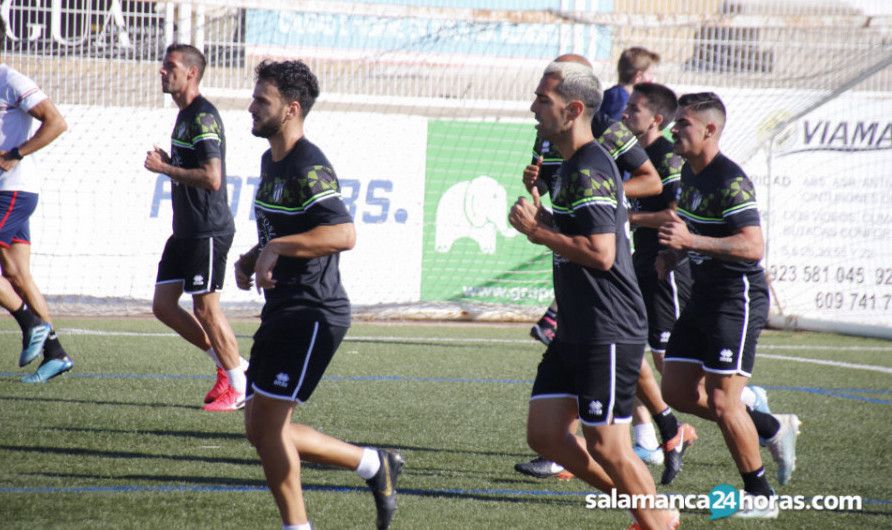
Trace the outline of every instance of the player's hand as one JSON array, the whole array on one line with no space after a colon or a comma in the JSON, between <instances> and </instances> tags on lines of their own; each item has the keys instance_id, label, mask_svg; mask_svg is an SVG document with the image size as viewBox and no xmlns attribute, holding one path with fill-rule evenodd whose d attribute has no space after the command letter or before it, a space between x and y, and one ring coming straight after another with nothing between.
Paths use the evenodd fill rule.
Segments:
<instances>
[{"instance_id":1,"label":"player's hand","mask_svg":"<svg viewBox=\"0 0 892 530\"><path fill-rule=\"evenodd\" d=\"M170 163L170 157L164 150L157 146L153 146L153 150L147 152L147 155L143 166L148 170L155 173L160 173L164 171L164 166Z\"/></svg>"},{"instance_id":2,"label":"player's hand","mask_svg":"<svg viewBox=\"0 0 892 530\"><path fill-rule=\"evenodd\" d=\"M235 270L236 284L239 289L246 290L250 290L253 285L254 265L248 262L252 259L247 255L240 255L239 259L234 263Z\"/></svg>"},{"instance_id":3,"label":"player's hand","mask_svg":"<svg viewBox=\"0 0 892 530\"><path fill-rule=\"evenodd\" d=\"M692 248L693 241L693 237L689 231L685 222L679 218L676 212L669 210L670 220L662 224L658 231L658 240L660 244L671 249L678 250L687 250Z\"/></svg>"},{"instance_id":4,"label":"player's hand","mask_svg":"<svg viewBox=\"0 0 892 530\"><path fill-rule=\"evenodd\" d=\"M5 171L9 171L16 167L19 163L19 159L11 158L8 153L10 151L0 150L0 170Z\"/></svg>"},{"instance_id":5,"label":"player's hand","mask_svg":"<svg viewBox=\"0 0 892 530\"><path fill-rule=\"evenodd\" d=\"M532 190L535 186L537 182L542 162L544 157L540 155L535 163L527 166L526 167L523 172L523 182L528 192L532 193Z\"/></svg>"},{"instance_id":6,"label":"player's hand","mask_svg":"<svg viewBox=\"0 0 892 530\"><path fill-rule=\"evenodd\" d=\"M256 261L254 269L258 293L262 289L274 289L276 285L276 281L273 277L273 271L278 259L278 254L273 250L273 246L268 243L261 251Z\"/></svg>"},{"instance_id":7,"label":"player's hand","mask_svg":"<svg viewBox=\"0 0 892 530\"><path fill-rule=\"evenodd\" d=\"M519 197L509 213L508 219L510 224L519 232L527 236L531 241L535 243L531 236L536 231L539 226L538 218L542 209L539 193L537 188L533 187L531 191L532 199L532 203L528 201L523 197Z\"/></svg>"}]
</instances>

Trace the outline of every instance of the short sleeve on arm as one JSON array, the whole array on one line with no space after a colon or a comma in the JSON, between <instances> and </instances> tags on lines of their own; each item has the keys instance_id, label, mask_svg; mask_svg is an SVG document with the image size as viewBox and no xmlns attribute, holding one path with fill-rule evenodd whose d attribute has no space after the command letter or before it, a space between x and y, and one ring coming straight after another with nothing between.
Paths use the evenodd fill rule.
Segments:
<instances>
[{"instance_id":1,"label":"short sleeve on arm","mask_svg":"<svg viewBox=\"0 0 892 530\"><path fill-rule=\"evenodd\" d=\"M681 179L681 169L684 163L684 159L672 152L665 154L658 169L663 187L662 198L666 203L677 202Z\"/></svg>"},{"instance_id":2,"label":"short sleeve on arm","mask_svg":"<svg viewBox=\"0 0 892 530\"><path fill-rule=\"evenodd\" d=\"M34 81L17 71L12 70L8 72L7 82L8 84L5 99L8 106L13 107L18 107L25 112L29 112L39 104L48 98L46 94L40 89Z\"/></svg>"},{"instance_id":3,"label":"short sleeve on arm","mask_svg":"<svg viewBox=\"0 0 892 530\"><path fill-rule=\"evenodd\" d=\"M753 184L749 179L743 176L738 176L731 180L722 191L722 216L728 226L732 228L740 228L760 225L760 218Z\"/></svg>"},{"instance_id":4,"label":"short sleeve on arm","mask_svg":"<svg viewBox=\"0 0 892 530\"><path fill-rule=\"evenodd\" d=\"M620 122L612 122L597 139L614 160L621 172L632 173L649 160L646 152L641 146L632 132Z\"/></svg>"},{"instance_id":5,"label":"short sleeve on arm","mask_svg":"<svg viewBox=\"0 0 892 530\"><path fill-rule=\"evenodd\" d=\"M213 158L222 158L223 129L218 115L207 112L202 112L197 115L193 127L193 134L191 142L196 152L197 159L201 161L207 161Z\"/></svg>"},{"instance_id":6,"label":"short sleeve on arm","mask_svg":"<svg viewBox=\"0 0 892 530\"><path fill-rule=\"evenodd\" d=\"M333 169L322 165L315 165L302 169L306 176L303 196L305 200L302 206L308 215L312 216L314 226L343 224L354 222L341 198L339 183Z\"/></svg>"},{"instance_id":7,"label":"short sleeve on arm","mask_svg":"<svg viewBox=\"0 0 892 530\"><path fill-rule=\"evenodd\" d=\"M569 178L571 185L567 195L567 208L575 220L575 225L578 233L569 235L589 235L603 233L615 233L616 223L617 193L615 180L595 171L588 169L581 169L579 173L573 175Z\"/></svg>"}]
</instances>

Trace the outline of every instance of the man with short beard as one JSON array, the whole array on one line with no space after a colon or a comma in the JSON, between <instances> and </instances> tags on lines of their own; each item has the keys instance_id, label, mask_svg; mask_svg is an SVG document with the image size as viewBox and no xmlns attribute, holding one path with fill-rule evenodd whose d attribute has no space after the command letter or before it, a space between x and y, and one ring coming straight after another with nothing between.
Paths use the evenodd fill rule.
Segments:
<instances>
[{"instance_id":1,"label":"man with short beard","mask_svg":"<svg viewBox=\"0 0 892 530\"><path fill-rule=\"evenodd\" d=\"M375 499L378 530L388 528L396 509L396 483L404 461L398 453L379 449L359 447L321 433L307 425L291 422L294 407L309 400L351 323L350 302L340 280L339 253L353 248L355 240L354 224L341 198L338 178L323 152L304 136L304 121L319 94L318 80L302 61L263 62L256 67L256 83L249 111L253 119L252 134L268 139L271 148L261 158L261 180L254 200L259 243L239 259L235 267L238 287L249 290L255 281L266 300L251 351L245 419L246 436L259 455L266 479L282 518L283 529L310 530L310 525L303 500L300 473L301 460L353 470L366 481Z\"/></svg>"},{"instance_id":2,"label":"man with short beard","mask_svg":"<svg viewBox=\"0 0 892 530\"><path fill-rule=\"evenodd\" d=\"M553 252L554 293L561 308L557 333L539 362L529 404L526 438L530 447L545 458L557 462L580 479L606 492L613 490L629 495L656 495L654 482L644 463L633 452L628 428L646 340L645 309L632 267L627 216L620 174L607 152L595 140L590 123L601 102L600 82L588 66L570 62L551 62L542 75L531 109L537 122L538 135L553 144L563 159L551 190L553 215L541 206L538 188L531 186L532 203L520 197L509 213L511 225L535 244L543 245ZM678 512L639 508L632 509L636 528L664 530L678 528ZM573 426L578 417L585 438L576 436Z\"/></svg>"}]
</instances>

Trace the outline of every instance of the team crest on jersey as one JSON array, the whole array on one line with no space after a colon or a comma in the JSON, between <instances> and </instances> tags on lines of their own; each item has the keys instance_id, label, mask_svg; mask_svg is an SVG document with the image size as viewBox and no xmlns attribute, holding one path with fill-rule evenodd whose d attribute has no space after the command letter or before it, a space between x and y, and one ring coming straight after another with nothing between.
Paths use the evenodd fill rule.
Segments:
<instances>
[{"instance_id":1,"label":"team crest on jersey","mask_svg":"<svg viewBox=\"0 0 892 530\"><path fill-rule=\"evenodd\" d=\"M177 139L181 139L185 136L187 124L185 123L180 123L176 130L175 135Z\"/></svg>"},{"instance_id":2,"label":"team crest on jersey","mask_svg":"<svg viewBox=\"0 0 892 530\"><path fill-rule=\"evenodd\" d=\"M562 184L562 180L558 174L558 178L554 179L553 187L550 191L552 198L559 196L561 190Z\"/></svg>"},{"instance_id":3,"label":"team crest on jersey","mask_svg":"<svg viewBox=\"0 0 892 530\"><path fill-rule=\"evenodd\" d=\"M272 201L276 203L281 203L285 185L284 181L276 181L273 188L272 197Z\"/></svg>"},{"instance_id":4,"label":"team crest on jersey","mask_svg":"<svg viewBox=\"0 0 892 530\"><path fill-rule=\"evenodd\" d=\"M551 142L548 140L543 140L541 146L540 150L540 154L543 155L550 154L551 150Z\"/></svg>"},{"instance_id":5,"label":"team crest on jersey","mask_svg":"<svg viewBox=\"0 0 892 530\"><path fill-rule=\"evenodd\" d=\"M703 197L699 191L693 190L690 196L690 209L693 211L697 210L701 203L702 203Z\"/></svg>"}]
</instances>

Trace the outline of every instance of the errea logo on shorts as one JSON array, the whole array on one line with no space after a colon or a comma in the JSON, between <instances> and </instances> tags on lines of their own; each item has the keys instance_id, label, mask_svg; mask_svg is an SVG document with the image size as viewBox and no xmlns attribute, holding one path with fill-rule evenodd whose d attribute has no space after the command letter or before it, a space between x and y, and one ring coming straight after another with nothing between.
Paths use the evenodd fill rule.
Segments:
<instances>
[{"instance_id":1,"label":"errea logo on shorts","mask_svg":"<svg viewBox=\"0 0 892 530\"><path fill-rule=\"evenodd\" d=\"M278 373L273 384L280 387L287 387L290 378L288 374L284 373Z\"/></svg>"},{"instance_id":2,"label":"errea logo on shorts","mask_svg":"<svg viewBox=\"0 0 892 530\"><path fill-rule=\"evenodd\" d=\"M589 405L589 411L591 415L597 416L601 416L603 413L603 404L599 401L592 401Z\"/></svg>"},{"instance_id":3,"label":"errea logo on shorts","mask_svg":"<svg viewBox=\"0 0 892 530\"><path fill-rule=\"evenodd\" d=\"M200 285L204 283L204 277L200 274L196 274L193 278L193 285Z\"/></svg>"},{"instance_id":4,"label":"errea logo on shorts","mask_svg":"<svg viewBox=\"0 0 892 530\"><path fill-rule=\"evenodd\" d=\"M665 331L661 333L660 338L660 342L661 342L665 343L669 341L671 335L671 331Z\"/></svg>"},{"instance_id":5,"label":"errea logo on shorts","mask_svg":"<svg viewBox=\"0 0 892 530\"><path fill-rule=\"evenodd\" d=\"M721 362L729 363L732 362L733 358L733 352L729 349L724 349L720 351L719 356Z\"/></svg>"}]
</instances>

